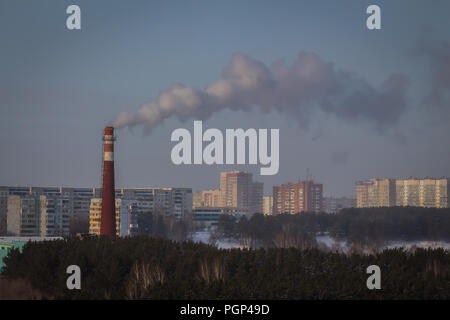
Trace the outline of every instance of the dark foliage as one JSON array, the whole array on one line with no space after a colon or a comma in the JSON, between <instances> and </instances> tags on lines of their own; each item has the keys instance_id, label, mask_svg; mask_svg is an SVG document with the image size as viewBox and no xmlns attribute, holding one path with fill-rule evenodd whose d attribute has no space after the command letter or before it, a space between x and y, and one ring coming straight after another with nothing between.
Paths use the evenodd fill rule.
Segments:
<instances>
[{"instance_id":1,"label":"dark foliage","mask_svg":"<svg viewBox=\"0 0 450 320\"><path fill-rule=\"evenodd\" d=\"M450 299L450 255L442 249L418 249L410 253L399 249L385 251L372 255L330 253L314 249L275 248L252 250L221 250L211 246L190 242L178 242L145 236L122 238L112 241L104 238L72 239L44 242L27 243L22 253L14 249L5 260L6 266L3 274L8 280L23 279L44 295L59 299L249 299ZM366 268L373 264L380 266L382 273L382 290L368 290L366 286ZM81 268L81 290L67 290L66 285L66 268L73 263Z\"/></svg>"},{"instance_id":2,"label":"dark foliage","mask_svg":"<svg viewBox=\"0 0 450 320\"><path fill-rule=\"evenodd\" d=\"M343 209L338 214L314 213L303 213L295 215L285 214L270 216L264 216L260 214L255 214L248 220L244 218L237 222L230 216L224 216L219 220L218 227L219 236L228 237L234 237L241 240L249 238L251 242L257 242L263 246L280 246L280 239L295 239L299 238L313 243L316 233L327 232L335 238L343 238L351 242L374 243L392 240L435 240L450 241L450 208L443 209L408 207L387 207L385 208L355 208Z\"/></svg>"}]
</instances>

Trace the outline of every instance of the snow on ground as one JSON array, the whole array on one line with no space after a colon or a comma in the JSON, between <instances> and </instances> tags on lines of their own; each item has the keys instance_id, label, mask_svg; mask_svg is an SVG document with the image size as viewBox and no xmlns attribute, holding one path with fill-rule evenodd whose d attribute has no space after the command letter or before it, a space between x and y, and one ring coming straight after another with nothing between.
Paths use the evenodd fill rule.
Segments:
<instances>
[{"instance_id":1,"label":"snow on ground","mask_svg":"<svg viewBox=\"0 0 450 320\"><path fill-rule=\"evenodd\" d=\"M408 249L414 246L421 248L442 248L450 250L450 242L438 241L431 241L416 240L412 241L391 241L386 245L382 248L397 248L402 247ZM328 235L317 235L316 238L317 242L325 245L326 247L331 248L337 244L344 252L348 250L350 245L346 240L339 241ZM209 245L210 234L211 236L211 231L207 229L203 229L205 230L198 231L191 234L191 240L195 242L201 242ZM230 238L226 239L221 239L216 242L216 246L221 249L242 248L242 247L237 240Z\"/></svg>"}]
</instances>

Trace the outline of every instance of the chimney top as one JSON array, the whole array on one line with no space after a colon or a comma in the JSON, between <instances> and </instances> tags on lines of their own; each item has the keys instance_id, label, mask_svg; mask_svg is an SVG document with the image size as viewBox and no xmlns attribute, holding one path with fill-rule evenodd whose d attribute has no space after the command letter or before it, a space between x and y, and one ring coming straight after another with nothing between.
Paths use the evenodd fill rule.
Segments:
<instances>
[{"instance_id":1,"label":"chimney top","mask_svg":"<svg viewBox=\"0 0 450 320\"><path fill-rule=\"evenodd\" d=\"M105 126L104 133L106 135L113 135L114 129L114 127L110 126L106 127Z\"/></svg>"}]
</instances>

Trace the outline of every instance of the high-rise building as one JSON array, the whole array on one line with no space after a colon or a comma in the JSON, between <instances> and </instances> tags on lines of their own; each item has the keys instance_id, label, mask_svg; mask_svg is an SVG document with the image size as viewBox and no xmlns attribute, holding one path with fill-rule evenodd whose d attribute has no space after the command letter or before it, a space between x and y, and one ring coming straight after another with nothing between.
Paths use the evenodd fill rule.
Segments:
<instances>
[{"instance_id":1,"label":"high-rise building","mask_svg":"<svg viewBox=\"0 0 450 320\"><path fill-rule=\"evenodd\" d=\"M356 182L356 201L357 207L385 207L394 206L396 202L396 188L395 179L371 179L364 181L360 181Z\"/></svg>"},{"instance_id":2,"label":"high-rise building","mask_svg":"<svg viewBox=\"0 0 450 320\"><path fill-rule=\"evenodd\" d=\"M89 217L90 200L96 197L100 197L101 189L97 188L76 188L54 187L0 187L0 199L4 198L6 204L6 200L9 195L31 196L30 197L43 195L49 197L59 197L68 199L69 203L69 214L70 218ZM0 202L0 218L2 215L6 217L7 209L6 205L3 207Z\"/></svg>"},{"instance_id":3,"label":"high-rise building","mask_svg":"<svg viewBox=\"0 0 450 320\"><path fill-rule=\"evenodd\" d=\"M396 189L397 197L396 206L409 206L430 207L443 208L448 207L449 189L448 190L449 178L443 178L438 179L428 178L422 179L412 178L401 180L396 180Z\"/></svg>"},{"instance_id":4,"label":"high-rise building","mask_svg":"<svg viewBox=\"0 0 450 320\"><path fill-rule=\"evenodd\" d=\"M221 207L232 207L240 210L249 212L250 214L257 213L262 213L263 191L263 183L259 182L253 182L251 173L236 171L224 172L220 174L220 198L222 203Z\"/></svg>"},{"instance_id":5,"label":"high-rise building","mask_svg":"<svg viewBox=\"0 0 450 320\"><path fill-rule=\"evenodd\" d=\"M69 224L70 220L69 213L69 204L68 199L53 196L37 195L12 195L8 196L7 207L7 234L13 236L37 236L44 237L69 236Z\"/></svg>"},{"instance_id":6,"label":"high-rise building","mask_svg":"<svg viewBox=\"0 0 450 320\"><path fill-rule=\"evenodd\" d=\"M69 210L69 199L61 197L53 196L40 196L40 237L47 237L68 236L69 234L70 221Z\"/></svg>"},{"instance_id":7,"label":"high-rise building","mask_svg":"<svg viewBox=\"0 0 450 320\"><path fill-rule=\"evenodd\" d=\"M38 198L41 196L45 196L49 198L59 198L67 201L69 219L81 217L89 218L91 199L100 197L102 188L77 188L55 187L0 187L0 233L4 228L3 235L7 230L7 201L8 197L13 195L20 196L27 198ZM188 188L116 188L115 193L116 198L135 200L138 211L146 211L157 212L166 216L173 215L180 220L184 218L184 214L192 212L192 189Z\"/></svg>"},{"instance_id":8,"label":"high-rise building","mask_svg":"<svg viewBox=\"0 0 450 320\"><path fill-rule=\"evenodd\" d=\"M431 178L420 179L416 178L411 178L407 179L372 179L365 181L356 183L357 207L382 207L401 206L432 207L441 208L448 207L449 190L448 186L449 182L448 178L435 179Z\"/></svg>"},{"instance_id":9,"label":"high-rise building","mask_svg":"<svg viewBox=\"0 0 450 320\"><path fill-rule=\"evenodd\" d=\"M364 181L357 181L356 184L356 206L359 208L365 207L369 207L369 188L373 183L372 181L368 180Z\"/></svg>"},{"instance_id":10,"label":"high-rise building","mask_svg":"<svg viewBox=\"0 0 450 320\"><path fill-rule=\"evenodd\" d=\"M263 196L263 214L266 215L272 215L273 213L273 196Z\"/></svg>"},{"instance_id":11,"label":"high-rise building","mask_svg":"<svg viewBox=\"0 0 450 320\"><path fill-rule=\"evenodd\" d=\"M40 196L27 196L13 195L8 197L7 208L7 234L13 236L40 236Z\"/></svg>"},{"instance_id":12,"label":"high-rise building","mask_svg":"<svg viewBox=\"0 0 450 320\"><path fill-rule=\"evenodd\" d=\"M323 209L323 184L314 183L311 179L306 181L300 181L297 183L289 183L273 187L273 214L278 214L285 213L296 214L302 212L321 212Z\"/></svg>"}]
</instances>

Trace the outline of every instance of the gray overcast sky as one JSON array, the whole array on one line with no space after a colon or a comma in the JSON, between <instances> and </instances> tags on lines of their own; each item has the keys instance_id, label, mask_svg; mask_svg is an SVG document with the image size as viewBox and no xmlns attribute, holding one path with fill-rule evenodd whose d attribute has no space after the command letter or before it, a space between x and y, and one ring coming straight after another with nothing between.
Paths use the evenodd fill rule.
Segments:
<instances>
[{"instance_id":1,"label":"gray overcast sky","mask_svg":"<svg viewBox=\"0 0 450 320\"><path fill-rule=\"evenodd\" d=\"M265 194L270 194L273 185L304 178L308 167L315 180L324 184L324 195L354 195L354 181L371 177L450 176L449 122L450 118L450 1L444 1L172 1L5 1L0 2L0 185L99 186L101 179L101 130L123 111L134 113L143 105L157 101L160 93L177 83L203 92L208 85L224 77L224 70L234 66L233 54L240 54L249 66L269 71L269 80L276 78L272 63L282 60L289 71L304 70L304 52L315 61L312 76L300 80L287 76L275 83L281 90L276 92L263 86L250 94L237 95L226 107L203 119L205 128L280 128L280 172L273 176L259 176L259 166L173 165L170 159L170 133L181 126L192 130L195 115L182 122L176 117L169 117L145 136L142 125L118 130L116 149L116 186L123 187L165 186L188 186L195 190L218 187L220 171L239 169L254 172L255 179L265 183ZM82 31L68 31L65 26L67 5L77 3L82 9ZM382 30L370 31L365 27L366 7L377 3L381 8ZM246 107L244 102L261 100L271 104L264 113L259 106ZM312 99L298 92L311 92ZM318 77L318 81L310 84L311 77Z\"/></svg>"}]
</instances>

